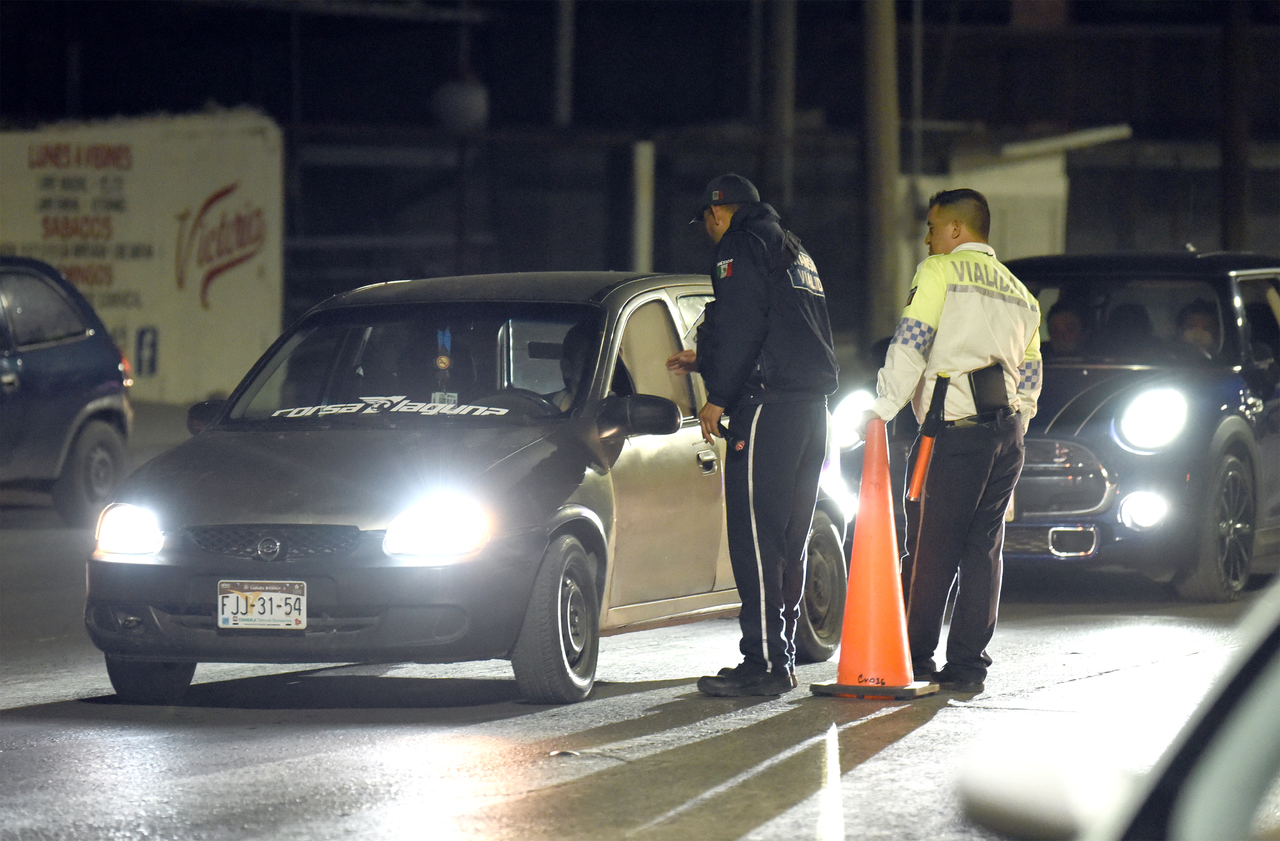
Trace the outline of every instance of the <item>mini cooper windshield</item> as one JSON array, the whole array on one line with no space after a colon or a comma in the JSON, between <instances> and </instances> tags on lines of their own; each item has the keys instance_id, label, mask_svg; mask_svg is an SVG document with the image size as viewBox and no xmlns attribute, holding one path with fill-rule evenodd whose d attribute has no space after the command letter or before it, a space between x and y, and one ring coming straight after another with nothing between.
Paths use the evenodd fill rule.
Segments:
<instances>
[{"instance_id":1,"label":"mini cooper windshield","mask_svg":"<svg viewBox=\"0 0 1280 841\"><path fill-rule=\"evenodd\" d=\"M230 421L291 425L340 421L375 424L445 418L477 422L522 422L569 413L588 386L599 347L599 310L579 305L551 305L520 302L475 302L408 306L376 306L325 310L311 315L285 337L238 396L229 414Z\"/></svg>"},{"instance_id":2,"label":"mini cooper windshield","mask_svg":"<svg viewBox=\"0 0 1280 841\"><path fill-rule=\"evenodd\" d=\"M1033 281L1043 311L1047 313L1048 336L1043 336L1045 360L1067 359L1091 362L1118 362L1132 364L1156 364L1204 362L1220 359L1223 353L1234 351L1235 347L1224 347L1223 303L1214 287L1205 281L1188 279L1121 280L1110 276L1082 281L1074 278L1060 285Z\"/></svg>"}]
</instances>

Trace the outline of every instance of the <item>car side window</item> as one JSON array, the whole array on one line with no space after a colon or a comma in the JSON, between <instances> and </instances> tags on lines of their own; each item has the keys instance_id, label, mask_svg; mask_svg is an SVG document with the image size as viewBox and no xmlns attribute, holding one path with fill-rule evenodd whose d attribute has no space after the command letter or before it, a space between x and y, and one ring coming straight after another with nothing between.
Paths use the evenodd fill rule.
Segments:
<instances>
[{"instance_id":1,"label":"car side window","mask_svg":"<svg viewBox=\"0 0 1280 841\"><path fill-rule=\"evenodd\" d=\"M661 301L654 300L642 305L631 314L623 330L619 356L631 378L635 392L666 397L674 401L684 417L691 417L694 411L692 389L687 375L676 375L666 370L666 359L681 349L680 338L667 306Z\"/></svg>"},{"instance_id":2,"label":"car side window","mask_svg":"<svg viewBox=\"0 0 1280 841\"><path fill-rule=\"evenodd\" d=\"M57 341L84 335L89 329L63 293L43 279L29 274L14 273L0 276L0 291L12 330L12 341L17 347Z\"/></svg>"},{"instance_id":3,"label":"car side window","mask_svg":"<svg viewBox=\"0 0 1280 841\"><path fill-rule=\"evenodd\" d=\"M1253 354L1255 362L1269 353L1271 359L1280 359L1280 285L1275 278L1255 280L1243 280L1239 283L1245 319L1247 340L1253 347Z\"/></svg>"},{"instance_id":4,"label":"car side window","mask_svg":"<svg viewBox=\"0 0 1280 841\"><path fill-rule=\"evenodd\" d=\"M677 297L677 306L685 323L685 340L691 339L695 336L697 326L701 321L706 305L714 299L714 295L706 294L698 294L694 295L685 295Z\"/></svg>"}]
</instances>

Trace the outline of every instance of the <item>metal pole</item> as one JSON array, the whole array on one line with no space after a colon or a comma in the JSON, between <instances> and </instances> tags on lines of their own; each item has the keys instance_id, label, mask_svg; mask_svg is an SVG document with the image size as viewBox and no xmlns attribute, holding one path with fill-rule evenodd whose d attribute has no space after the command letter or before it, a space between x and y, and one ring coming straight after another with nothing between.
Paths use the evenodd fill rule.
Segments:
<instances>
[{"instance_id":1,"label":"metal pole","mask_svg":"<svg viewBox=\"0 0 1280 841\"><path fill-rule=\"evenodd\" d=\"M795 108L796 0L777 0L769 5L773 14L770 55L770 73L772 80L772 96L770 106L770 142L777 193L774 200L784 212L793 207Z\"/></svg>"},{"instance_id":2,"label":"metal pole","mask_svg":"<svg viewBox=\"0 0 1280 841\"><path fill-rule=\"evenodd\" d=\"M751 125L758 130L763 122L763 81L764 77L763 64L764 16L764 0L751 0L750 35L749 111Z\"/></svg>"},{"instance_id":3,"label":"metal pole","mask_svg":"<svg viewBox=\"0 0 1280 841\"><path fill-rule=\"evenodd\" d=\"M559 0L558 7L555 80L555 106L554 123L556 127L564 128L571 125L573 114L573 72L575 0Z\"/></svg>"},{"instance_id":4,"label":"metal pole","mask_svg":"<svg viewBox=\"0 0 1280 841\"><path fill-rule=\"evenodd\" d=\"M924 219L924 197L920 195L920 181L923 171L923 0L912 0L912 27L911 50L912 73L911 86L911 197L913 215Z\"/></svg>"},{"instance_id":5,"label":"metal pole","mask_svg":"<svg viewBox=\"0 0 1280 841\"><path fill-rule=\"evenodd\" d=\"M1222 247L1227 250L1247 250L1249 246L1248 224L1250 199L1249 124L1250 43L1249 36L1249 5L1242 0L1232 0L1227 11L1223 42L1223 115L1221 142L1222 165L1221 188L1221 203Z\"/></svg>"},{"instance_id":6,"label":"metal pole","mask_svg":"<svg viewBox=\"0 0 1280 841\"><path fill-rule=\"evenodd\" d=\"M865 224L867 235L867 311L863 321L868 342L892 332L904 301L897 276L897 248L900 235L898 185L900 169L899 134L900 126L896 60L896 20L893 0L868 0L863 6L865 11L866 69L867 158Z\"/></svg>"},{"instance_id":7,"label":"metal pole","mask_svg":"<svg viewBox=\"0 0 1280 841\"><path fill-rule=\"evenodd\" d=\"M646 273L653 271L653 247L655 188L655 165L656 149L654 141L637 141L633 147L633 191L634 201L632 219L632 267L634 271Z\"/></svg>"}]
</instances>

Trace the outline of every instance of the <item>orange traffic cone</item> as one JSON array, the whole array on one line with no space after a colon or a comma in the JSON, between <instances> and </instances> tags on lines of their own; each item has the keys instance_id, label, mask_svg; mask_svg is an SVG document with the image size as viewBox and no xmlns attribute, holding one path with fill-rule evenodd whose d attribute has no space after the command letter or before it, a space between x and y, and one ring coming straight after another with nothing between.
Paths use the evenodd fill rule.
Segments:
<instances>
[{"instance_id":1,"label":"orange traffic cone","mask_svg":"<svg viewBox=\"0 0 1280 841\"><path fill-rule=\"evenodd\" d=\"M935 693L940 689L935 682L915 681L909 654L887 451L887 435L884 420L872 420L868 425L860 489L859 508L852 545L837 678L838 684L811 684L813 694L845 697L911 699Z\"/></svg>"}]
</instances>

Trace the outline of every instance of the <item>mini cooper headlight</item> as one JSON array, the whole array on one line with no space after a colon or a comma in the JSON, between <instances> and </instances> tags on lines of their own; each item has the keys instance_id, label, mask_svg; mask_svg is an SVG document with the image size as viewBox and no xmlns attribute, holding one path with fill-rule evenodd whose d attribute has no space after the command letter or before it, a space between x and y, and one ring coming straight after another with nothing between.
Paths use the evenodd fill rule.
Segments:
<instances>
[{"instance_id":1,"label":"mini cooper headlight","mask_svg":"<svg viewBox=\"0 0 1280 841\"><path fill-rule=\"evenodd\" d=\"M832 413L834 438L837 445L841 450L846 450L861 442L861 436L854 430L862 415L875 402L875 395L865 390L858 390L849 394L841 400Z\"/></svg>"},{"instance_id":2,"label":"mini cooper headlight","mask_svg":"<svg viewBox=\"0 0 1280 841\"><path fill-rule=\"evenodd\" d=\"M147 509L132 505L116 503L106 508L100 517L96 534L98 553L139 555L152 554L160 550L164 543L164 534L160 528L156 515Z\"/></svg>"},{"instance_id":3,"label":"mini cooper headlight","mask_svg":"<svg viewBox=\"0 0 1280 841\"><path fill-rule=\"evenodd\" d=\"M1124 410L1117 423L1117 430L1122 443L1132 449L1140 451L1153 451L1163 448L1176 439L1186 425L1189 404L1184 394L1173 388L1158 388L1143 392L1135 397Z\"/></svg>"},{"instance_id":4,"label":"mini cooper headlight","mask_svg":"<svg viewBox=\"0 0 1280 841\"><path fill-rule=\"evenodd\" d=\"M395 518L388 526L383 544L384 551L389 555L412 556L455 556L469 554L482 548L490 539L490 524L488 515L476 501L462 494L450 492L441 492L426 497L411 506Z\"/></svg>"}]
</instances>

